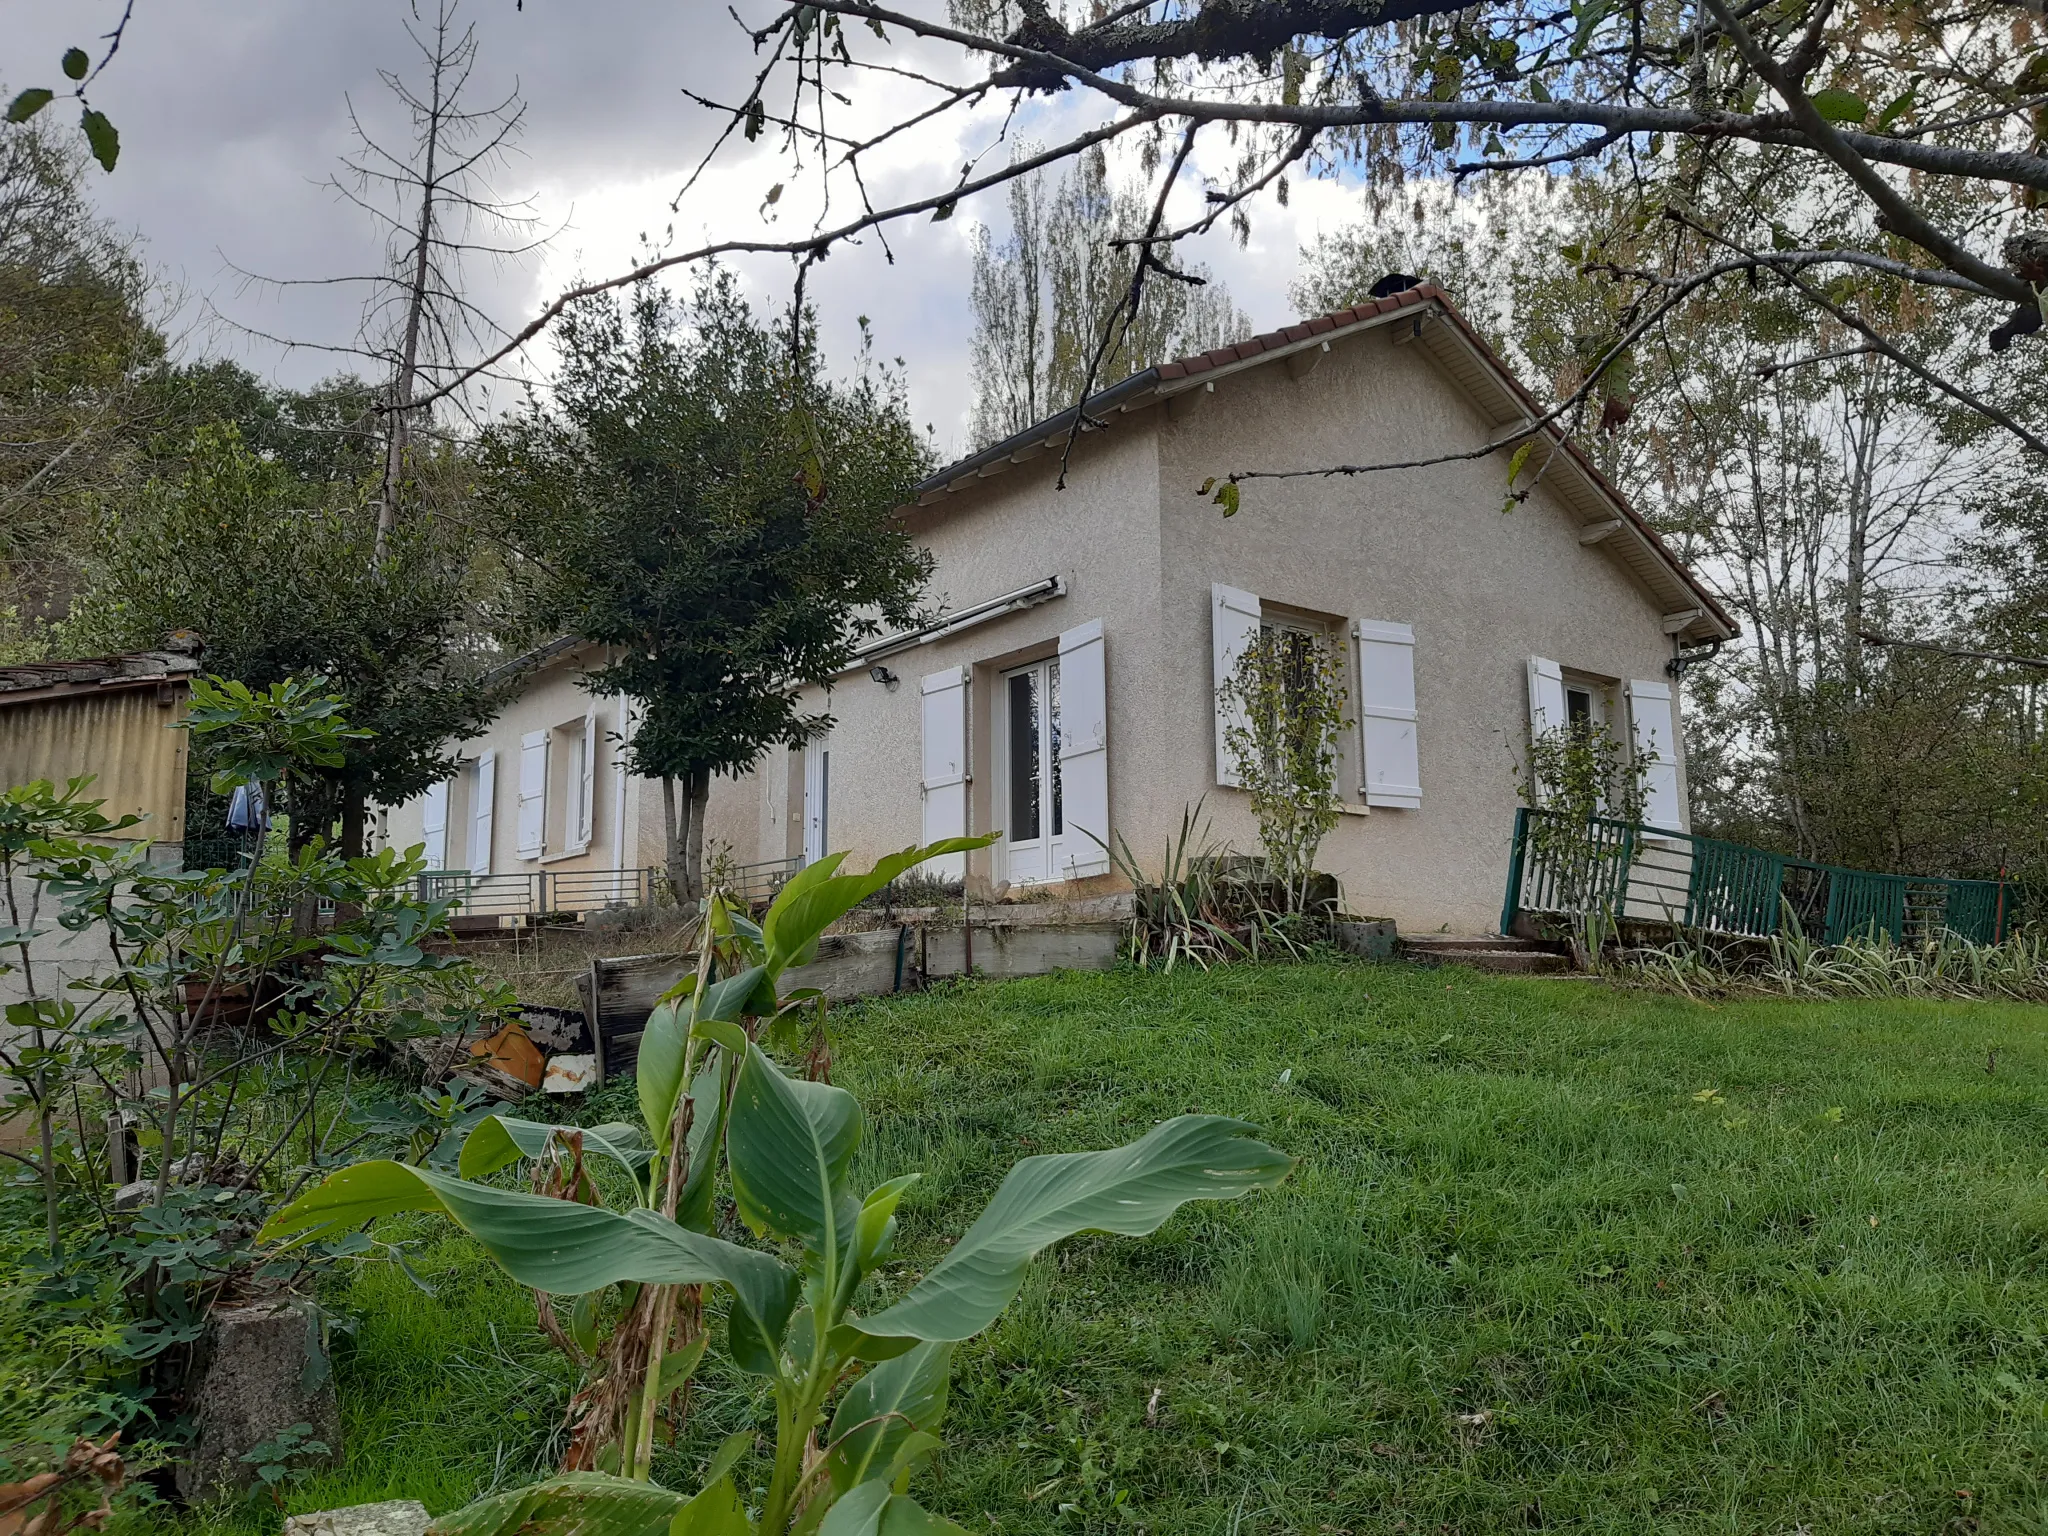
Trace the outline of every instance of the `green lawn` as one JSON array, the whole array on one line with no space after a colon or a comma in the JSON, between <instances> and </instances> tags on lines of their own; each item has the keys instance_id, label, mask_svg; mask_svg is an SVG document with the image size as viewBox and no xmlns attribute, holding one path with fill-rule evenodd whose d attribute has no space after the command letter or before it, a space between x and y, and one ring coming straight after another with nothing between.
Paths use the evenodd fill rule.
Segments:
<instances>
[{"instance_id":1,"label":"green lawn","mask_svg":"<svg viewBox=\"0 0 2048 1536\"><path fill-rule=\"evenodd\" d=\"M1323 965L1150 976L1121 972L969 987L838 1014L838 1077L868 1104L863 1181L925 1169L907 1207L906 1257L929 1263L1022 1154L1109 1145L1188 1109L1241 1115L1300 1160L1286 1189L1233 1206L1190 1209L1150 1239L1080 1238L1040 1265L1007 1319L960 1355L946 1454L920 1496L975 1531L1148 1533L1606 1531L2048 1531L2048 1497L2037 1487L2047 1443L2048 1009L1909 1003L1701 1005L1575 981L1513 980L1394 966ZM416 1255L432 1299L390 1266L361 1271L341 1299L362 1321L339 1349L350 1467L293 1491L294 1509L411 1494L442 1510L487 1486L524 1482L542 1460L567 1379L534 1332L530 1303L454 1240L432 1239ZM662 1478L683 1487L720 1435L766 1417L744 1378L713 1376ZM275 1530L253 1507L213 1529Z\"/></svg>"}]
</instances>

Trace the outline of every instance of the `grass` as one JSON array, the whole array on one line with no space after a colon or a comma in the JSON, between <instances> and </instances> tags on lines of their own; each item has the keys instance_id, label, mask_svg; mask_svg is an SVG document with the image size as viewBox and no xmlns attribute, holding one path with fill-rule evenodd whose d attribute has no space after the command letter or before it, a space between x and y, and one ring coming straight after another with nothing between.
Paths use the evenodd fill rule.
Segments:
<instances>
[{"instance_id":1,"label":"grass","mask_svg":"<svg viewBox=\"0 0 2048 1536\"><path fill-rule=\"evenodd\" d=\"M1079 1238L1039 1264L1013 1311L958 1358L946 1453L920 1494L974 1531L1180 1533L2047 1531L2048 1297L2041 1242L2048 1220L2048 1011L2028 1006L1900 1001L1701 1003L1580 983L1335 964L1147 976L1128 972L970 986L839 1013L838 1074L870 1111L861 1178L925 1169L907 1207L905 1259L929 1264L1020 1155L1111 1144L1185 1109L1239 1114L1301 1160L1286 1190L1229 1207L1188 1210L1151 1239ZM542 1468L568 1379L535 1333L529 1299L425 1225L413 1266L436 1290L429 1298L391 1266L361 1269L337 1300L362 1319L337 1356L351 1459L293 1490L292 1509L413 1495L438 1511ZM720 1435L773 1417L745 1379L712 1375L687 1435L657 1474L685 1488ZM187 1523L192 1529L273 1531L277 1515L251 1506Z\"/></svg>"}]
</instances>

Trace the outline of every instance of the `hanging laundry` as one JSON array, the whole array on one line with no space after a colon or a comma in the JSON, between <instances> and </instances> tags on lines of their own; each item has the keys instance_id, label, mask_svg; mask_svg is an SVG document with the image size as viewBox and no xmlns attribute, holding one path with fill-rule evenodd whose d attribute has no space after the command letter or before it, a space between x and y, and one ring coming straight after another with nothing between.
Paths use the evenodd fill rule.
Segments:
<instances>
[{"instance_id":1,"label":"hanging laundry","mask_svg":"<svg viewBox=\"0 0 2048 1536\"><path fill-rule=\"evenodd\" d=\"M262 832L268 829L270 817L264 787L260 782L240 785L236 788L231 799L226 822L232 830Z\"/></svg>"}]
</instances>

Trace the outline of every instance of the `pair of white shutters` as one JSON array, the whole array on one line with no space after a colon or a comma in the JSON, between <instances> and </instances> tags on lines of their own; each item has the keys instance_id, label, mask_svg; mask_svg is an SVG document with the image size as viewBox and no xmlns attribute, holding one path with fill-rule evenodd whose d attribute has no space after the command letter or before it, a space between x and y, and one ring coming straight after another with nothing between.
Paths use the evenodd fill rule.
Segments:
<instances>
[{"instance_id":1,"label":"pair of white shutters","mask_svg":"<svg viewBox=\"0 0 2048 1536\"><path fill-rule=\"evenodd\" d=\"M1367 805L1418 810L1421 805L1413 629L1407 624L1361 619L1352 624L1355 688L1351 702L1357 717L1362 768L1362 791ZM1212 587L1212 673L1217 699L1215 718L1217 783L1235 787L1240 783L1226 742L1230 729L1239 722L1239 711L1223 702L1220 691L1259 632L1264 618L1257 595L1218 583Z\"/></svg>"},{"instance_id":2,"label":"pair of white shutters","mask_svg":"<svg viewBox=\"0 0 2048 1536\"><path fill-rule=\"evenodd\" d=\"M485 750L472 766L472 784L468 868L473 875L490 873L494 824L494 806L497 771L497 754L495 750Z\"/></svg>"},{"instance_id":3,"label":"pair of white shutters","mask_svg":"<svg viewBox=\"0 0 2048 1536\"><path fill-rule=\"evenodd\" d=\"M472 873L489 873L493 825L496 770L496 751L487 750L462 771L470 776L471 785L466 869ZM450 827L450 779L429 787L422 800L422 829L427 867L433 870L449 869Z\"/></svg>"},{"instance_id":4,"label":"pair of white shutters","mask_svg":"<svg viewBox=\"0 0 2048 1536\"><path fill-rule=\"evenodd\" d=\"M1643 817L1648 826L1677 831L1684 829L1677 754L1674 699L1670 686L1662 681L1635 679L1626 685L1632 749L1638 762L1645 763ZM1558 662L1533 655L1528 660L1529 706L1532 737L1563 727L1568 721L1565 684Z\"/></svg>"},{"instance_id":5,"label":"pair of white shutters","mask_svg":"<svg viewBox=\"0 0 2048 1536\"><path fill-rule=\"evenodd\" d=\"M519 790L517 814L518 852L522 858L535 858L546 852L546 808L552 731L544 730L523 734L521 741ZM565 829L568 846L559 852L575 852L587 847L593 836L598 725L594 708L584 715L576 756L572 759L570 826Z\"/></svg>"},{"instance_id":6,"label":"pair of white shutters","mask_svg":"<svg viewBox=\"0 0 2048 1536\"><path fill-rule=\"evenodd\" d=\"M1061 633L1059 642L1060 684L1060 768L1065 850L1057 874L1062 878L1083 878L1109 872L1108 742L1105 651L1102 621L1098 619ZM968 834L969 695L971 669L959 666L922 678L922 838L925 843ZM927 868L944 879L962 879L967 866L964 853L933 860Z\"/></svg>"}]
</instances>

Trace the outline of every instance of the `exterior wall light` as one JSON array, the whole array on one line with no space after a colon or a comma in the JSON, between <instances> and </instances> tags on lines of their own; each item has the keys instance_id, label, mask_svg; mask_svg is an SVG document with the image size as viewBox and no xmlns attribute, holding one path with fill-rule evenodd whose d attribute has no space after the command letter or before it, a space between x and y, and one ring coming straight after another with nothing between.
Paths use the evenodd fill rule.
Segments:
<instances>
[{"instance_id":1,"label":"exterior wall light","mask_svg":"<svg viewBox=\"0 0 2048 1536\"><path fill-rule=\"evenodd\" d=\"M871 680L884 686L892 694L900 685L900 678L884 665L877 663L870 667L869 674Z\"/></svg>"}]
</instances>

